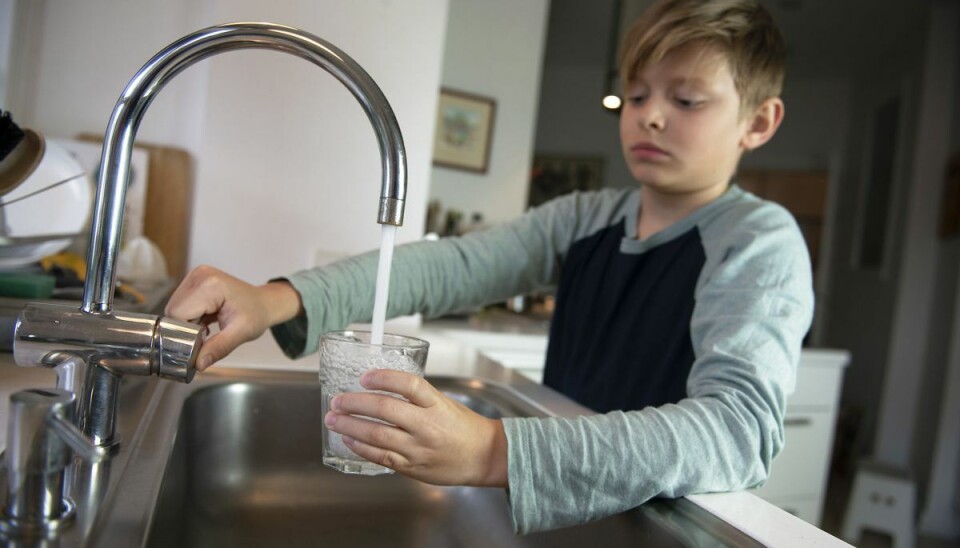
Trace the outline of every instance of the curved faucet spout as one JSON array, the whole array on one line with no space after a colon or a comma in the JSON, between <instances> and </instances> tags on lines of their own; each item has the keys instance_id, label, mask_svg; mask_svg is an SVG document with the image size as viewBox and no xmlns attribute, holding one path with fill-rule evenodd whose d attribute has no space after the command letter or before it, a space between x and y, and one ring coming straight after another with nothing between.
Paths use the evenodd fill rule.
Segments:
<instances>
[{"instance_id":1,"label":"curved faucet spout","mask_svg":"<svg viewBox=\"0 0 960 548\"><path fill-rule=\"evenodd\" d=\"M216 54L237 49L257 48L278 50L306 59L329 72L348 88L362 106L374 128L381 153L382 181L377 223L402 225L406 189L406 155L400 130L392 109L376 83L354 60L324 40L295 28L267 23L233 23L203 29L180 39L158 53L139 70L123 92L112 113L105 136L88 255L88 272L82 306L83 312L108 313L112 307L127 177L136 132L145 111L165 83L197 61Z\"/></svg>"}]
</instances>

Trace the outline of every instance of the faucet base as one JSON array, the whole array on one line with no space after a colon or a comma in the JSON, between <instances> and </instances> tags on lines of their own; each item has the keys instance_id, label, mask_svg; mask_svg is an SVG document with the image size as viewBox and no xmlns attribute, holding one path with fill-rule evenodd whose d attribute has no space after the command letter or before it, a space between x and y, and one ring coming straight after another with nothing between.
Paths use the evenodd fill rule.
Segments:
<instances>
[{"instance_id":1,"label":"faucet base","mask_svg":"<svg viewBox=\"0 0 960 548\"><path fill-rule=\"evenodd\" d=\"M5 511L0 510L0 539L43 538L48 538L56 535L74 523L76 516L76 505L68 498L62 498L59 515L39 521L27 521L18 519L8 515Z\"/></svg>"}]
</instances>

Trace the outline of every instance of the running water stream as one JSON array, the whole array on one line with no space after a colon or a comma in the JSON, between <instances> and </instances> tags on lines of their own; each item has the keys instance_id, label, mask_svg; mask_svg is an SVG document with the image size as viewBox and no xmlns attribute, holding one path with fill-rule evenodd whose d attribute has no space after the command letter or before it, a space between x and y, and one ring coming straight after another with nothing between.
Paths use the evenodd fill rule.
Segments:
<instances>
[{"instance_id":1,"label":"running water stream","mask_svg":"<svg viewBox=\"0 0 960 548\"><path fill-rule=\"evenodd\" d=\"M383 343L384 328L386 317L387 303L389 291L390 274L397 226L388 224L382 224L381 242L372 321L371 338L371 344L378 345Z\"/></svg>"}]
</instances>

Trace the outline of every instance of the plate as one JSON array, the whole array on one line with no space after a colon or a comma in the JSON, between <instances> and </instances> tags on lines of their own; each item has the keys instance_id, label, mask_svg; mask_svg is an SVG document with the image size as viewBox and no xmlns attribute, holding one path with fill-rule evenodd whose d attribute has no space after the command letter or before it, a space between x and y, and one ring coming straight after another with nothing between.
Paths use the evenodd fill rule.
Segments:
<instances>
[{"instance_id":1,"label":"plate","mask_svg":"<svg viewBox=\"0 0 960 548\"><path fill-rule=\"evenodd\" d=\"M77 234L86 231L92 210L94 195L94 185L82 165L62 146L47 138L45 153L39 164L27 180L0 198L4 204L2 211L6 227L5 236L15 238ZM65 182L52 187L61 180Z\"/></svg>"},{"instance_id":2,"label":"plate","mask_svg":"<svg viewBox=\"0 0 960 548\"><path fill-rule=\"evenodd\" d=\"M44 257L55 254L69 247L74 240L89 229L89 222L92 212L95 189L92 181L84 168L68 150L54 141L46 139L42 158L28 178L0 198L0 220L3 224L1 233L6 236L0 240L0 269L11 269L39 262Z\"/></svg>"},{"instance_id":3,"label":"plate","mask_svg":"<svg viewBox=\"0 0 960 548\"><path fill-rule=\"evenodd\" d=\"M45 257L58 253L68 247L73 242L74 237L66 237L36 238L29 238L24 241L19 241L15 238L0 242L0 270L8 270L35 264Z\"/></svg>"}]
</instances>

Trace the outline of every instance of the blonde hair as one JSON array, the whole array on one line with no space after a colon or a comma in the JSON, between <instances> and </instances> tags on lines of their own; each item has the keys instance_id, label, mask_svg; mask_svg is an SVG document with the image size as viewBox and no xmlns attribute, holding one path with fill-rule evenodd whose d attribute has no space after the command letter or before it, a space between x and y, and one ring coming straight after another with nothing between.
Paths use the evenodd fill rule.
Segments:
<instances>
[{"instance_id":1,"label":"blonde hair","mask_svg":"<svg viewBox=\"0 0 960 548\"><path fill-rule=\"evenodd\" d=\"M621 81L627 86L644 67L661 60L672 50L691 43L717 47L726 54L743 109L752 110L769 98L780 96L784 80L786 50L782 37L769 12L756 0L659 0L644 12L631 27L621 46L619 64Z\"/></svg>"}]
</instances>

